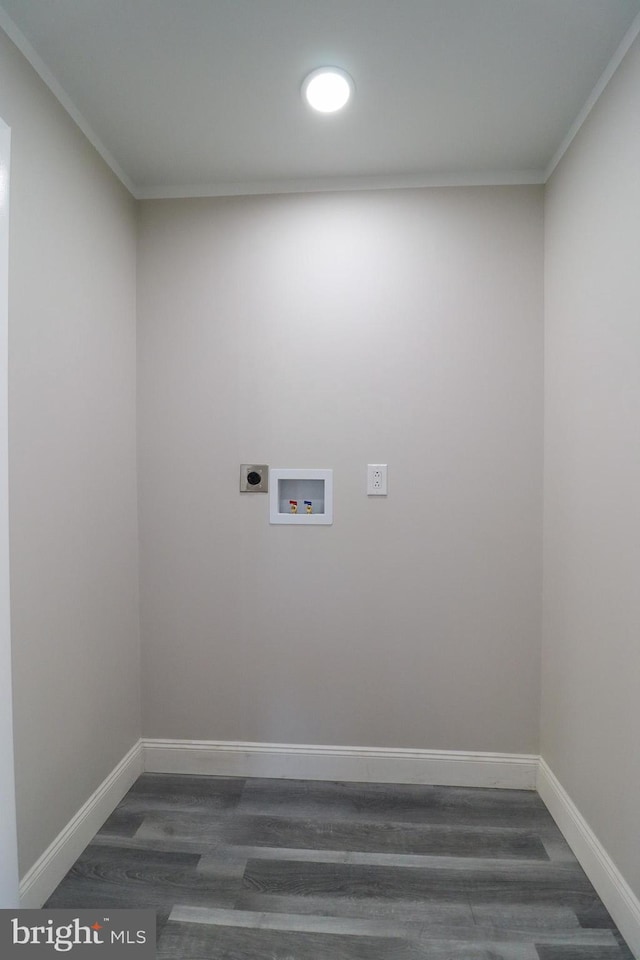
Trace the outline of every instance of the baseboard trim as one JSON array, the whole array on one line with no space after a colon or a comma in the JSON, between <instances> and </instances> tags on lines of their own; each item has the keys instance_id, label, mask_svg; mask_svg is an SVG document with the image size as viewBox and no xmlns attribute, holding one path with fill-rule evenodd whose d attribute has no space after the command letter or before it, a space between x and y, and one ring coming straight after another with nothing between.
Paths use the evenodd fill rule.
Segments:
<instances>
[{"instance_id":1,"label":"baseboard trim","mask_svg":"<svg viewBox=\"0 0 640 960\"><path fill-rule=\"evenodd\" d=\"M98 830L143 771L143 752L139 740L89 798L72 819L24 876L20 884L20 905L24 908L40 908L57 886Z\"/></svg>"},{"instance_id":2,"label":"baseboard trim","mask_svg":"<svg viewBox=\"0 0 640 960\"><path fill-rule=\"evenodd\" d=\"M533 755L411 749L244 742L143 739L135 744L26 874L20 884L20 904L26 908L40 908L142 772L305 779L413 783L537 790L634 954L640 958L640 902L546 761Z\"/></svg>"},{"instance_id":3,"label":"baseboard trim","mask_svg":"<svg viewBox=\"0 0 640 960\"><path fill-rule=\"evenodd\" d=\"M149 772L304 779L435 784L441 785L535 789L538 756L529 755L452 751L270 743L142 739L145 770Z\"/></svg>"},{"instance_id":4,"label":"baseboard trim","mask_svg":"<svg viewBox=\"0 0 640 960\"><path fill-rule=\"evenodd\" d=\"M640 958L640 902L599 840L545 760L541 758L538 765L537 790L562 833L635 956Z\"/></svg>"}]
</instances>

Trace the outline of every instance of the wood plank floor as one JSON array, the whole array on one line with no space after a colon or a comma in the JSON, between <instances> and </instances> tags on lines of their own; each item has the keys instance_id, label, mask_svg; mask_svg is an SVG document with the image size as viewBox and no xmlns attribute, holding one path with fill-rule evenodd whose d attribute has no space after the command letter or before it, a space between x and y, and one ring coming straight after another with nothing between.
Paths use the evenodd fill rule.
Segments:
<instances>
[{"instance_id":1,"label":"wood plank floor","mask_svg":"<svg viewBox=\"0 0 640 960\"><path fill-rule=\"evenodd\" d=\"M49 899L47 907L154 907L158 914L158 960L459 960L633 960L630 952L536 792L425 786L227 778L145 774L139 779Z\"/></svg>"}]
</instances>

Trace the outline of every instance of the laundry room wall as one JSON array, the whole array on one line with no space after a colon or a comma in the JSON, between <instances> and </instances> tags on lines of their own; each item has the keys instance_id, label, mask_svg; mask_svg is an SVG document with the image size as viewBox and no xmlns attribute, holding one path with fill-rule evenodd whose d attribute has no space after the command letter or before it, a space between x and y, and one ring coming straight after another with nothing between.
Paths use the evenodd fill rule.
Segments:
<instances>
[{"instance_id":1,"label":"laundry room wall","mask_svg":"<svg viewBox=\"0 0 640 960\"><path fill-rule=\"evenodd\" d=\"M540 641L542 448L542 186L408 190L142 202L138 259L139 445L144 731L146 737L529 752L538 750ZM308 527L270 526L266 495L238 493L239 466L244 463L334 469L334 525ZM366 497L366 464L388 463L389 497Z\"/></svg>"}]
</instances>

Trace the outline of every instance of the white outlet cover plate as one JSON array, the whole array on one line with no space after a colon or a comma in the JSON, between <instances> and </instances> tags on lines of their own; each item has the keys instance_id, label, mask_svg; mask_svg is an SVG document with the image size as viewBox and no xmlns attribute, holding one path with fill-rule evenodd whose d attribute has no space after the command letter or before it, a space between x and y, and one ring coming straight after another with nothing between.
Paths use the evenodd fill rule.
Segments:
<instances>
[{"instance_id":1,"label":"white outlet cover plate","mask_svg":"<svg viewBox=\"0 0 640 960\"><path fill-rule=\"evenodd\" d=\"M387 464L367 464L367 496L386 496L388 492L387 475Z\"/></svg>"}]
</instances>

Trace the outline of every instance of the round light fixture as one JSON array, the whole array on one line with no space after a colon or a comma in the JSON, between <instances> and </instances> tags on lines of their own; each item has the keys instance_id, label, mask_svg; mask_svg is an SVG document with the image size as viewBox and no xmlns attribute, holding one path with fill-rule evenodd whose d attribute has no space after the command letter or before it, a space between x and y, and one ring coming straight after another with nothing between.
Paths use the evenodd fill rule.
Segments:
<instances>
[{"instance_id":1,"label":"round light fixture","mask_svg":"<svg viewBox=\"0 0 640 960\"><path fill-rule=\"evenodd\" d=\"M302 86L302 92L306 101L314 110L324 113L336 112L346 105L353 91L353 82L350 76L344 70L334 67L323 67L312 71L305 79Z\"/></svg>"}]
</instances>

